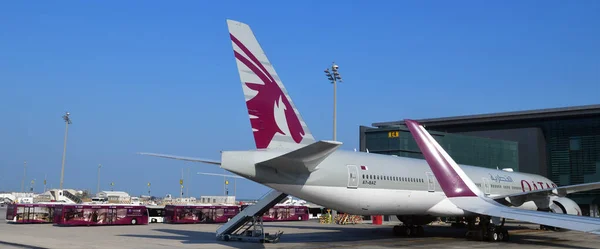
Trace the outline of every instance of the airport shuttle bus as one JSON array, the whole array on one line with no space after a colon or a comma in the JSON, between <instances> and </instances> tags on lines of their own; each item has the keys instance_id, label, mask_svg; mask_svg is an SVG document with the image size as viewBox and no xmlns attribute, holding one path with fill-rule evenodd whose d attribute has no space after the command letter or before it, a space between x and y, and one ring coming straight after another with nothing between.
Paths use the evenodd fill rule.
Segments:
<instances>
[{"instance_id":1,"label":"airport shuttle bus","mask_svg":"<svg viewBox=\"0 0 600 249\"><path fill-rule=\"evenodd\" d=\"M55 208L54 219L54 223L59 226L98 225L148 225L148 211L145 205L123 205L97 204L95 205L85 204L83 205L63 205Z\"/></svg>"},{"instance_id":2,"label":"airport shuttle bus","mask_svg":"<svg viewBox=\"0 0 600 249\"><path fill-rule=\"evenodd\" d=\"M164 222L165 212L165 206L146 206L148 210L149 218L150 223L162 223Z\"/></svg>"},{"instance_id":3,"label":"airport shuttle bus","mask_svg":"<svg viewBox=\"0 0 600 249\"><path fill-rule=\"evenodd\" d=\"M239 213L240 209L238 205L215 205L211 206L207 205L165 205L165 223L189 224L198 223L225 223Z\"/></svg>"},{"instance_id":4,"label":"airport shuttle bus","mask_svg":"<svg viewBox=\"0 0 600 249\"><path fill-rule=\"evenodd\" d=\"M15 203L7 205L6 217L6 221L10 223L52 223L53 221L55 211L55 207L60 204L39 203L27 204Z\"/></svg>"},{"instance_id":5,"label":"airport shuttle bus","mask_svg":"<svg viewBox=\"0 0 600 249\"><path fill-rule=\"evenodd\" d=\"M262 219L263 217L263 222L276 221L298 221L307 220L310 218L309 209L307 206L297 205L284 205L280 204L276 205L263 214ZM242 209L246 208L249 205L243 205Z\"/></svg>"},{"instance_id":6,"label":"airport shuttle bus","mask_svg":"<svg viewBox=\"0 0 600 249\"><path fill-rule=\"evenodd\" d=\"M263 221L294 221L309 220L309 215L308 208L307 206L293 205L276 205L269 209L263 216Z\"/></svg>"}]
</instances>

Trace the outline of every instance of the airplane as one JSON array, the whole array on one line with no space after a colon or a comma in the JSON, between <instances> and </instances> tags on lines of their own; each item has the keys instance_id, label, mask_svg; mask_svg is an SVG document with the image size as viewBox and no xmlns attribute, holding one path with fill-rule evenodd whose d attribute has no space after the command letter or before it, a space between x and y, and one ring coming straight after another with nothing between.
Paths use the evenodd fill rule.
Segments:
<instances>
[{"instance_id":1,"label":"airplane","mask_svg":"<svg viewBox=\"0 0 600 249\"><path fill-rule=\"evenodd\" d=\"M428 133L411 121L408 126L427 160L344 150L340 149L341 142L315 139L249 26L235 20L227 20L228 28L256 147L245 151L222 151L220 160L151 153L139 154L217 165L230 172L276 190L328 208L355 215L394 215L403 223L393 227L394 234L401 236L419 236L424 234L423 226L441 217L466 217L469 225L467 236L483 240L508 241L508 233L504 226L504 218L526 221L544 225L594 233L600 229L600 219L582 217L580 207L565 195L572 193L600 188L600 182L559 187L547 178L539 175L455 164ZM475 218L479 218L479 224L475 226Z\"/></svg>"}]
</instances>

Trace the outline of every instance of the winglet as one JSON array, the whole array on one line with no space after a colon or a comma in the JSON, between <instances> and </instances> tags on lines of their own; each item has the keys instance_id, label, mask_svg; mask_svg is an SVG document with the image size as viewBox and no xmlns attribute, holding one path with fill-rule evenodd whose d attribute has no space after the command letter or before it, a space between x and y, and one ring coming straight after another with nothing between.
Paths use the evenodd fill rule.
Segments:
<instances>
[{"instance_id":1,"label":"winglet","mask_svg":"<svg viewBox=\"0 0 600 249\"><path fill-rule=\"evenodd\" d=\"M429 133L416 121L406 119L405 123L409 129L417 143L426 160L445 194L448 198L459 197L468 197L483 196L481 192L458 165L445 151Z\"/></svg>"}]
</instances>

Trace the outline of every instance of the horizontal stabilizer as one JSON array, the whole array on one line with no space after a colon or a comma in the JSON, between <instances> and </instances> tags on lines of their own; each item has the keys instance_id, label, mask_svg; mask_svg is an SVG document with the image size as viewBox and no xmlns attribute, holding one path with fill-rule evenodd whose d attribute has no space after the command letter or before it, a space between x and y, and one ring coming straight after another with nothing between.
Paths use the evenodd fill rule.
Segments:
<instances>
[{"instance_id":1,"label":"horizontal stabilizer","mask_svg":"<svg viewBox=\"0 0 600 249\"><path fill-rule=\"evenodd\" d=\"M143 155L147 155L156 157L160 157L164 158L181 160L185 161L198 162L210 164L221 165L221 162L219 161L214 160L197 158L189 157L178 156L172 155L162 154L150 153L146 153L142 152L137 154Z\"/></svg>"},{"instance_id":2,"label":"horizontal stabilizer","mask_svg":"<svg viewBox=\"0 0 600 249\"><path fill-rule=\"evenodd\" d=\"M282 171L298 173L310 173L318 169L318 165L333 152L339 148L342 144L341 142L333 141L319 141L314 143L293 151L272 159L258 163L260 165L271 167Z\"/></svg>"},{"instance_id":3,"label":"horizontal stabilizer","mask_svg":"<svg viewBox=\"0 0 600 249\"><path fill-rule=\"evenodd\" d=\"M600 189L600 182L596 182L592 183L588 183L573 185L544 189L530 191L512 194L498 196L494 196L493 199L497 201L502 201L506 200L515 206L519 206L528 201L533 201L546 198L549 196L554 196L565 197L566 195L578 192Z\"/></svg>"}]
</instances>

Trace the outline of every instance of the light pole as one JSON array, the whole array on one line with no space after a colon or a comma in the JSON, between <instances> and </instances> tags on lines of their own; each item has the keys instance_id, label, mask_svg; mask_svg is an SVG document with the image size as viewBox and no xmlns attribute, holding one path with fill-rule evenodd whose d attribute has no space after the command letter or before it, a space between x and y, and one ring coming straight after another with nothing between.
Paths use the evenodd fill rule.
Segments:
<instances>
[{"instance_id":1,"label":"light pole","mask_svg":"<svg viewBox=\"0 0 600 249\"><path fill-rule=\"evenodd\" d=\"M183 198L184 188L183 181L184 183L184 178L183 167L181 170L181 180L180 178L181 191L180 198Z\"/></svg>"},{"instance_id":2,"label":"light pole","mask_svg":"<svg viewBox=\"0 0 600 249\"><path fill-rule=\"evenodd\" d=\"M331 72L330 70L329 72L330 68L328 68L324 71L329 80L333 85L334 90L333 91L333 140L335 141L337 140L336 133L336 121L337 123L336 116L337 108L336 101L337 81L342 82L342 79L338 71L339 67L339 66L335 64L335 62L332 63Z\"/></svg>"},{"instance_id":3,"label":"light pole","mask_svg":"<svg viewBox=\"0 0 600 249\"><path fill-rule=\"evenodd\" d=\"M191 181L190 174L190 168L188 165L187 177L188 175L188 185L190 181ZM186 189L186 195L189 199L190 195L189 197L189 191L190 187L188 186Z\"/></svg>"},{"instance_id":4,"label":"light pole","mask_svg":"<svg viewBox=\"0 0 600 249\"><path fill-rule=\"evenodd\" d=\"M26 167L27 163L28 162L24 161L24 173L21 186L21 192L24 192L24 184L26 176Z\"/></svg>"},{"instance_id":5,"label":"light pole","mask_svg":"<svg viewBox=\"0 0 600 249\"><path fill-rule=\"evenodd\" d=\"M97 175L97 190L96 194L100 193L99 192L100 184L100 174L101 164L98 164Z\"/></svg>"},{"instance_id":6,"label":"light pole","mask_svg":"<svg viewBox=\"0 0 600 249\"><path fill-rule=\"evenodd\" d=\"M70 114L71 113L67 112L66 113L63 117L64 122L65 120L66 126L66 127L64 139L64 143L63 154L61 172L60 185L60 189L63 189L64 171L64 167L66 155L66 150L68 131L68 125L72 123L70 117L69 118Z\"/></svg>"},{"instance_id":7,"label":"light pole","mask_svg":"<svg viewBox=\"0 0 600 249\"><path fill-rule=\"evenodd\" d=\"M37 179L33 179L34 180L31 180L30 190L33 194L34 193L35 181Z\"/></svg>"},{"instance_id":8,"label":"light pole","mask_svg":"<svg viewBox=\"0 0 600 249\"><path fill-rule=\"evenodd\" d=\"M324 71L328 79L333 85L334 90L333 91L333 141L337 141L336 132L336 121L337 123L336 115L337 107L336 102L337 98L336 94L337 88L337 81L342 82L342 80L341 76L338 71L339 67L339 66L334 63L336 62L333 62L331 68L331 72L329 67ZM337 214L337 210L332 210L332 223L335 219Z\"/></svg>"}]
</instances>

